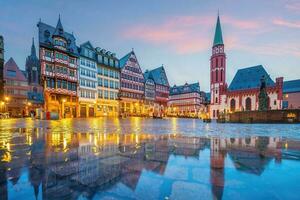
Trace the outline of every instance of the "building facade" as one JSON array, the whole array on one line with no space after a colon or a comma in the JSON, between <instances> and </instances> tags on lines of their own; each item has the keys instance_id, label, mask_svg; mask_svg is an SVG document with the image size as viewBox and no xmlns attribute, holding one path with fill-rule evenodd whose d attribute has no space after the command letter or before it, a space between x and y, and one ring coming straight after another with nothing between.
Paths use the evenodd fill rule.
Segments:
<instances>
[{"instance_id":1,"label":"building facade","mask_svg":"<svg viewBox=\"0 0 300 200\"><path fill-rule=\"evenodd\" d=\"M4 61L4 40L2 35L0 35L0 100L2 101L4 98L4 81L3 77Z\"/></svg>"},{"instance_id":2,"label":"building facade","mask_svg":"<svg viewBox=\"0 0 300 200\"><path fill-rule=\"evenodd\" d=\"M27 57L25 66L27 79L29 88L28 94L27 96L29 104L29 108L30 112L36 112L35 109L39 108L43 108L44 100L43 92L43 88L41 85L41 74L40 63L38 58L36 54L36 51L34 43L34 38L32 41L31 52L31 54Z\"/></svg>"},{"instance_id":3,"label":"building facade","mask_svg":"<svg viewBox=\"0 0 300 200\"><path fill-rule=\"evenodd\" d=\"M11 117L22 117L27 115L28 113L28 108L27 93L29 89L29 88L26 77L16 64L13 58L11 58L5 63L4 70L4 80L5 84L4 87L5 103L1 103L2 110L4 109L5 112L8 112Z\"/></svg>"},{"instance_id":4,"label":"building facade","mask_svg":"<svg viewBox=\"0 0 300 200\"><path fill-rule=\"evenodd\" d=\"M133 50L132 51L120 59L121 78L120 99L121 100L120 105L120 111L121 115L137 116L141 116L146 114L144 104L144 83L145 83L143 74L140 66L136 56Z\"/></svg>"},{"instance_id":5,"label":"building facade","mask_svg":"<svg viewBox=\"0 0 300 200\"><path fill-rule=\"evenodd\" d=\"M181 86L178 86L174 85L174 86L170 88L170 94L168 104L168 115L171 116L192 117L196 117L200 116L201 113L205 111L205 105L204 107L205 97L201 95L199 82L196 83L190 84L187 83Z\"/></svg>"},{"instance_id":6,"label":"building facade","mask_svg":"<svg viewBox=\"0 0 300 200\"><path fill-rule=\"evenodd\" d=\"M218 15L212 50L212 54L210 62L210 96L211 94L209 110L210 108L210 117L214 119L218 118L221 113L250 110L258 110L258 96L260 91L261 79L266 80L266 89L268 96L268 109L282 109L282 93L283 79L282 77L276 78L276 83L272 80L262 65L250 67L238 70L229 87L227 87L226 78L226 57L223 40L220 19Z\"/></svg>"},{"instance_id":7,"label":"building facade","mask_svg":"<svg viewBox=\"0 0 300 200\"><path fill-rule=\"evenodd\" d=\"M97 63L97 77L98 83L97 87L98 93L97 107L96 116L118 116L119 112L119 105L118 98L120 86L120 74L119 61L116 57L115 53L111 53L111 52L101 48L97 47L96 49Z\"/></svg>"},{"instance_id":8,"label":"building facade","mask_svg":"<svg viewBox=\"0 0 300 200\"><path fill-rule=\"evenodd\" d=\"M300 109L300 79L297 80L285 81L284 80L283 87L283 108L286 109Z\"/></svg>"},{"instance_id":9,"label":"building facade","mask_svg":"<svg viewBox=\"0 0 300 200\"><path fill-rule=\"evenodd\" d=\"M40 21L37 26L39 31L39 55L41 66L41 79L44 90L45 105L44 108L47 113L47 117L52 116L61 118L70 117L77 117L79 109L77 89L78 85L78 76L77 72L78 66L78 50L75 41L74 35L64 31L60 18L59 19L56 27L53 27Z\"/></svg>"},{"instance_id":10,"label":"building facade","mask_svg":"<svg viewBox=\"0 0 300 200\"><path fill-rule=\"evenodd\" d=\"M151 114L152 112L154 116L161 116L159 117L166 115L167 109L167 105L169 98L169 94L170 88L169 84L165 70L163 66L151 70L147 70L144 74L145 82L145 106L149 105L150 102L150 106L148 109ZM154 98L152 105L151 104L151 98ZM154 88L152 85L152 80L154 84ZM153 92L151 91L153 88ZM154 97L151 96L154 95ZM146 109L147 111L147 106Z\"/></svg>"},{"instance_id":11,"label":"building facade","mask_svg":"<svg viewBox=\"0 0 300 200\"><path fill-rule=\"evenodd\" d=\"M79 117L94 117L96 112L97 90L97 70L96 53L94 48L90 42L88 42L81 44L79 50L80 54L79 69L79 90L78 94L79 96Z\"/></svg>"}]
</instances>

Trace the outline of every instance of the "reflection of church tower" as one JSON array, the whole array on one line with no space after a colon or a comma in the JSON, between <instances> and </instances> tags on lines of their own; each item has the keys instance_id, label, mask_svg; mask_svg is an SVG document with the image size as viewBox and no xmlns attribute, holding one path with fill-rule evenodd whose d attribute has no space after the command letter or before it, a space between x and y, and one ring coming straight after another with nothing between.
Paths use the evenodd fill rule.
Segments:
<instances>
[{"instance_id":1,"label":"reflection of church tower","mask_svg":"<svg viewBox=\"0 0 300 200\"><path fill-rule=\"evenodd\" d=\"M44 174L45 160L45 142L43 136L38 137L38 134L35 132L32 135L33 143L31 147L30 163L29 174L29 180L34 189L35 198L38 199L39 189L40 185L41 185ZM38 129L35 129L35 131L39 131Z\"/></svg>"},{"instance_id":2,"label":"reflection of church tower","mask_svg":"<svg viewBox=\"0 0 300 200\"><path fill-rule=\"evenodd\" d=\"M225 150L225 140L223 140L219 138L211 138L210 153L210 174L211 188L213 196L213 199L222 199L223 192L224 186L224 162L226 153Z\"/></svg>"}]
</instances>

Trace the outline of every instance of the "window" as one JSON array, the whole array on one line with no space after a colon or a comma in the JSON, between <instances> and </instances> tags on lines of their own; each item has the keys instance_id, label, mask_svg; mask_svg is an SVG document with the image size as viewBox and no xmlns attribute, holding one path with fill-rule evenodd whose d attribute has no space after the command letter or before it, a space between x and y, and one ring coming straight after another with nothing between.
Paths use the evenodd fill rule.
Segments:
<instances>
[{"instance_id":1,"label":"window","mask_svg":"<svg viewBox=\"0 0 300 200\"><path fill-rule=\"evenodd\" d=\"M103 85L103 81L102 78L98 77L98 86L102 86Z\"/></svg>"},{"instance_id":2,"label":"window","mask_svg":"<svg viewBox=\"0 0 300 200\"><path fill-rule=\"evenodd\" d=\"M74 58L70 58L70 62L71 64L75 64L75 59Z\"/></svg>"},{"instance_id":3,"label":"window","mask_svg":"<svg viewBox=\"0 0 300 200\"><path fill-rule=\"evenodd\" d=\"M110 87L110 88L114 88L114 81L112 80L109 81Z\"/></svg>"},{"instance_id":4,"label":"window","mask_svg":"<svg viewBox=\"0 0 300 200\"><path fill-rule=\"evenodd\" d=\"M104 75L107 76L108 76L108 69L106 68L104 68Z\"/></svg>"},{"instance_id":5,"label":"window","mask_svg":"<svg viewBox=\"0 0 300 200\"><path fill-rule=\"evenodd\" d=\"M51 58L51 52L49 51L45 51L45 57L47 57Z\"/></svg>"},{"instance_id":6,"label":"window","mask_svg":"<svg viewBox=\"0 0 300 200\"><path fill-rule=\"evenodd\" d=\"M218 82L218 70L216 70L215 74L216 72L216 82Z\"/></svg>"},{"instance_id":7,"label":"window","mask_svg":"<svg viewBox=\"0 0 300 200\"><path fill-rule=\"evenodd\" d=\"M103 98L103 91L102 90L98 90L98 98Z\"/></svg>"},{"instance_id":8,"label":"window","mask_svg":"<svg viewBox=\"0 0 300 200\"><path fill-rule=\"evenodd\" d=\"M104 79L104 87L107 87L108 89L108 80L106 79Z\"/></svg>"},{"instance_id":9,"label":"window","mask_svg":"<svg viewBox=\"0 0 300 200\"><path fill-rule=\"evenodd\" d=\"M7 70L7 76L14 77L16 77L16 71L12 70Z\"/></svg>"},{"instance_id":10,"label":"window","mask_svg":"<svg viewBox=\"0 0 300 200\"><path fill-rule=\"evenodd\" d=\"M274 99L274 105L278 104L277 103L276 99L275 101Z\"/></svg>"},{"instance_id":11,"label":"window","mask_svg":"<svg viewBox=\"0 0 300 200\"><path fill-rule=\"evenodd\" d=\"M113 91L110 91L110 99L113 99L111 100L115 99L115 96Z\"/></svg>"},{"instance_id":12,"label":"window","mask_svg":"<svg viewBox=\"0 0 300 200\"><path fill-rule=\"evenodd\" d=\"M97 69L98 74L102 75L103 71L103 70L99 65Z\"/></svg>"},{"instance_id":13,"label":"window","mask_svg":"<svg viewBox=\"0 0 300 200\"><path fill-rule=\"evenodd\" d=\"M48 72L52 72L52 66L48 64L46 64L46 71Z\"/></svg>"},{"instance_id":14,"label":"window","mask_svg":"<svg viewBox=\"0 0 300 200\"><path fill-rule=\"evenodd\" d=\"M119 82L117 80L115 83L115 89L119 89Z\"/></svg>"},{"instance_id":15,"label":"window","mask_svg":"<svg viewBox=\"0 0 300 200\"><path fill-rule=\"evenodd\" d=\"M110 98L108 96L108 91L106 89L104 92L104 98L106 99Z\"/></svg>"}]
</instances>

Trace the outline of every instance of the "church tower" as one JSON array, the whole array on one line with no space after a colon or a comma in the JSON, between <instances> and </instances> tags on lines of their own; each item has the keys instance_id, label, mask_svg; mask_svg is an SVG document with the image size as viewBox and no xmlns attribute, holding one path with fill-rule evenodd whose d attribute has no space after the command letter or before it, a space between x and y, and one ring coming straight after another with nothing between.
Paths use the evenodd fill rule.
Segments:
<instances>
[{"instance_id":1,"label":"church tower","mask_svg":"<svg viewBox=\"0 0 300 200\"><path fill-rule=\"evenodd\" d=\"M38 85L40 84L40 65L39 60L36 54L36 51L34 42L34 38L32 39L31 54L27 57L26 62L26 71L29 85L33 84Z\"/></svg>"},{"instance_id":2,"label":"church tower","mask_svg":"<svg viewBox=\"0 0 300 200\"><path fill-rule=\"evenodd\" d=\"M212 107L211 112L211 117L213 118L217 118L219 114L219 111L221 111L221 105L226 98L222 99L222 95L225 94L226 90L226 55L224 50L224 46L221 27L220 18L218 14L213 44L212 49L212 55L210 61L210 81L211 103Z\"/></svg>"}]
</instances>

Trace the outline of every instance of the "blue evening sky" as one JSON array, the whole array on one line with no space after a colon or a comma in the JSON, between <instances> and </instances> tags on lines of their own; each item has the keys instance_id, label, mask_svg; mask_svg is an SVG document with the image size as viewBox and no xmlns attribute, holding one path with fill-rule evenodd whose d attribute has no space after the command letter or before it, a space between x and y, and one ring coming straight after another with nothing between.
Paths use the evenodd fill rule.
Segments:
<instances>
[{"instance_id":1,"label":"blue evening sky","mask_svg":"<svg viewBox=\"0 0 300 200\"><path fill-rule=\"evenodd\" d=\"M74 32L78 45L88 40L95 46L101 47L116 53L118 57L122 57L133 48L138 56L139 62L143 70L157 67L164 64L171 85L189 83L199 81L202 90L209 91L209 61L211 53L211 48L218 9L220 10L220 14L227 57L227 81L229 85L238 68L262 64L274 80L279 76L283 76L285 80L300 79L300 0L294 0L162 0L59 0L28 0L24 1L14 0L0 0L0 32L5 38L5 61L13 57L21 69L24 69L26 56L30 53L31 40L33 36L37 45L37 23L39 19L53 26L57 23L58 15L60 14L65 31Z\"/></svg>"}]
</instances>

